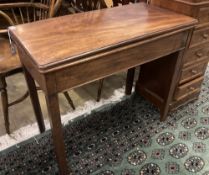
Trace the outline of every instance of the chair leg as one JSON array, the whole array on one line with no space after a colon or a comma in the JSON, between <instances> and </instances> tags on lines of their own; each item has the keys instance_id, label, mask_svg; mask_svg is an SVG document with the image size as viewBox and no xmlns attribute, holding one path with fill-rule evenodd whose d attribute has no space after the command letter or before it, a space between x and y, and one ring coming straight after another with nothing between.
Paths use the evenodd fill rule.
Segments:
<instances>
[{"instance_id":1,"label":"chair leg","mask_svg":"<svg viewBox=\"0 0 209 175\"><path fill-rule=\"evenodd\" d=\"M9 109L8 99L7 88L6 90L7 85L6 82L5 77L0 77L0 89L1 95L2 105L3 113L5 124L6 133L9 134L10 134L9 119L9 111L8 107Z\"/></svg>"},{"instance_id":2,"label":"chair leg","mask_svg":"<svg viewBox=\"0 0 209 175\"><path fill-rule=\"evenodd\" d=\"M135 72L135 68L132 68L128 69L127 75L126 82L125 94L127 95L131 95L133 85Z\"/></svg>"},{"instance_id":3,"label":"chair leg","mask_svg":"<svg viewBox=\"0 0 209 175\"><path fill-rule=\"evenodd\" d=\"M67 91L63 92L63 93L68 102L71 106L74 111L75 109L75 107L73 102Z\"/></svg>"},{"instance_id":4,"label":"chair leg","mask_svg":"<svg viewBox=\"0 0 209 175\"><path fill-rule=\"evenodd\" d=\"M100 79L102 80L99 80L99 84L97 96L97 102L99 102L101 98L101 96L103 85L104 79Z\"/></svg>"}]
</instances>

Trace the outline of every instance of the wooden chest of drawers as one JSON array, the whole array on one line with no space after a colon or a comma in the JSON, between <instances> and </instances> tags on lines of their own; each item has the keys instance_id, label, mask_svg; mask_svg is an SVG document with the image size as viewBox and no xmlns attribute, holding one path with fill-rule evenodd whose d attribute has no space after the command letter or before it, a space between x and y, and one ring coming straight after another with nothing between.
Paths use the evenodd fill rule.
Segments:
<instances>
[{"instance_id":1,"label":"wooden chest of drawers","mask_svg":"<svg viewBox=\"0 0 209 175\"><path fill-rule=\"evenodd\" d=\"M186 51L184 55L183 61L182 70L179 74L179 80L176 86L176 89L171 106L171 110L181 105L197 98L200 92L201 86L206 68L208 64L209 58L209 0L151 0L151 4L159 6L180 13L196 18L199 22L194 31L191 39L190 44Z\"/></svg>"}]
</instances>

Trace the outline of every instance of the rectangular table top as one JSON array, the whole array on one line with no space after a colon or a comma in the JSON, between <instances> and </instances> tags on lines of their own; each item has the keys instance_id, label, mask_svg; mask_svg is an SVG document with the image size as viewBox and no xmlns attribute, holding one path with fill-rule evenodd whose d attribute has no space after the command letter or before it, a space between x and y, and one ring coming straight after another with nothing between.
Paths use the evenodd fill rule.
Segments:
<instances>
[{"instance_id":1,"label":"rectangular table top","mask_svg":"<svg viewBox=\"0 0 209 175\"><path fill-rule=\"evenodd\" d=\"M90 55L133 42L134 42L166 32L179 29L193 25L197 22L195 19L163 9L145 4L146 3L138 3L136 4L128 5L107 9L100 10L53 18L32 23L20 25L19 26L8 28L12 38L25 49L38 69L43 70L61 65L85 58Z\"/></svg>"}]
</instances>

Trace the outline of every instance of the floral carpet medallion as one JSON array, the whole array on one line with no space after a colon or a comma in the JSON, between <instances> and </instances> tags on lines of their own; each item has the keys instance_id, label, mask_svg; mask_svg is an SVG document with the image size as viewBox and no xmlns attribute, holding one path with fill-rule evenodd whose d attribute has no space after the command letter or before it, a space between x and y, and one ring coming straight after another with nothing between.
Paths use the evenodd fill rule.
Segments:
<instances>
[{"instance_id":1,"label":"floral carpet medallion","mask_svg":"<svg viewBox=\"0 0 209 175\"><path fill-rule=\"evenodd\" d=\"M68 161L75 174L80 175L85 175L89 174L96 175L173 175L209 175L209 69L206 74L199 99L180 108L171 114L165 122L159 122L159 115L158 110L142 98L135 94L114 105L109 105L101 109L96 110L90 114L78 118L64 127L65 138L65 142L67 150ZM14 175L27 174L25 175L42 174L53 175L58 173L51 137L51 131L47 132L1 152L0 153L0 175Z\"/></svg>"}]
</instances>

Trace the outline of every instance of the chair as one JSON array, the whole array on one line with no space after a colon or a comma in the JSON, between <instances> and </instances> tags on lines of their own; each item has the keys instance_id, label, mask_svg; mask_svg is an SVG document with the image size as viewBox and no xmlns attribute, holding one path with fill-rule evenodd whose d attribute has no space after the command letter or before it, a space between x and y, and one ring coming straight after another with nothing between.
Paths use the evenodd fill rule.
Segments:
<instances>
[{"instance_id":1,"label":"chair","mask_svg":"<svg viewBox=\"0 0 209 175\"><path fill-rule=\"evenodd\" d=\"M105 8L107 8L107 6L104 0L69 0L70 6L71 8L69 9L74 10L70 12L72 13L86 12L88 11L97 10Z\"/></svg>"},{"instance_id":2,"label":"chair","mask_svg":"<svg viewBox=\"0 0 209 175\"><path fill-rule=\"evenodd\" d=\"M147 2L147 0L113 0L113 6L118 6L119 4L124 5L131 3L143 2Z\"/></svg>"},{"instance_id":3,"label":"chair","mask_svg":"<svg viewBox=\"0 0 209 175\"><path fill-rule=\"evenodd\" d=\"M36 2L32 0L29 2L7 3L0 4L0 20L1 24L0 29L0 88L2 104L3 113L4 117L6 132L10 135L9 118L9 107L18 103L24 100L29 94L27 92L21 97L13 102L9 102L8 99L7 87L6 78L9 76L15 75L17 73L22 73L22 68L19 59L18 54L15 54L15 46L12 46L9 40L7 33L7 27L13 25L21 24L49 18L53 16L54 12L58 10L61 0L40 0L40 2ZM75 109L74 105L68 93L64 92L66 98L73 109Z\"/></svg>"}]
</instances>

